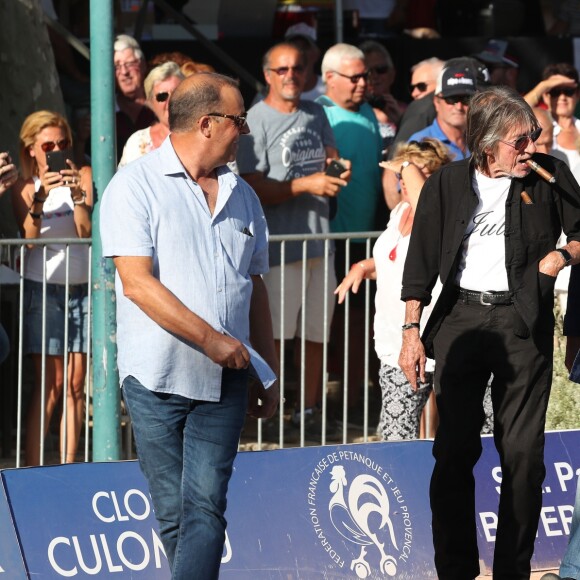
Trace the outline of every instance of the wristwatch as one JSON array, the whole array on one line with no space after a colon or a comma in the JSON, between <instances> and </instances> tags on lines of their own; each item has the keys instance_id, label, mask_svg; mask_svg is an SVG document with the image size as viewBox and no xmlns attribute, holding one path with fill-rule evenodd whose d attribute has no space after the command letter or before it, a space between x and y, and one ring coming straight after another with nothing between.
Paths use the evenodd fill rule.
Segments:
<instances>
[{"instance_id":1,"label":"wristwatch","mask_svg":"<svg viewBox=\"0 0 580 580\"><path fill-rule=\"evenodd\" d=\"M399 172L399 174L402 174L403 169L407 167L411 164L411 161L406 160L402 162Z\"/></svg>"},{"instance_id":2,"label":"wristwatch","mask_svg":"<svg viewBox=\"0 0 580 580\"><path fill-rule=\"evenodd\" d=\"M565 261L564 267L565 267L571 264L572 258L571 254L566 250L562 248L559 248L555 250L561 254Z\"/></svg>"}]
</instances>

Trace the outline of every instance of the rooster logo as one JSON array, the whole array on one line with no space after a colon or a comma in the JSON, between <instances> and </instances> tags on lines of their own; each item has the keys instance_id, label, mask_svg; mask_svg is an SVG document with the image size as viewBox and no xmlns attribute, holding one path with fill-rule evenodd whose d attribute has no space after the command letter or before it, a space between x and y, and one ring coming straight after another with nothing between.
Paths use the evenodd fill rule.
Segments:
<instances>
[{"instance_id":1,"label":"rooster logo","mask_svg":"<svg viewBox=\"0 0 580 580\"><path fill-rule=\"evenodd\" d=\"M344 467L336 464L330 472L332 480L329 487L333 495L329 503L330 518L337 531L346 539L361 546L360 556L351 562L350 569L356 573L357 577L363 579L368 577L371 572L371 568L365 557L367 553L367 546L375 545L380 555L379 571L392 577L396 574L397 566L397 561L395 557L385 552L385 542L378 541L377 532L383 532L380 536L385 540L386 532L394 549L398 551L393 525L390 516L389 500L384 488L378 479L370 475L358 475L352 482L348 490L348 500L344 499L348 484Z\"/></svg>"}]
</instances>

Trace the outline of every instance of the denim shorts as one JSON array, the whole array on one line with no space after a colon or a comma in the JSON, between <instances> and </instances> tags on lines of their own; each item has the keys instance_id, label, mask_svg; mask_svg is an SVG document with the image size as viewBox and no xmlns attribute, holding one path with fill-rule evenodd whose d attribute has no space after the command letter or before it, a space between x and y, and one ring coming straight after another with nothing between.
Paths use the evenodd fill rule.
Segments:
<instances>
[{"instance_id":1,"label":"denim shorts","mask_svg":"<svg viewBox=\"0 0 580 580\"><path fill-rule=\"evenodd\" d=\"M65 285L46 283L46 355L63 355L65 350L64 344L65 336ZM26 354L42 352L42 333L43 283L25 279L24 284L24 335L23 340L24 350ZM88 292L88 284L83 284L69 285L68 340L68 352L87 352Z\"/></svg>"}]
</instances>

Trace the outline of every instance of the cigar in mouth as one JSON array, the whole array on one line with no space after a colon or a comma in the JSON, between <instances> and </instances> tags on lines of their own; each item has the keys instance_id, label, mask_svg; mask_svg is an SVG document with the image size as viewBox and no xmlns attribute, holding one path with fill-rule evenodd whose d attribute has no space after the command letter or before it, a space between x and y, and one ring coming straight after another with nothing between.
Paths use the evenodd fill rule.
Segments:
<instances>
[{"instance_id":1,"label":"cigar in mouth","mask_svg":"<svg viewBox=\"0 0 580 580\"><path fill-rule=\"evenodd\" d=\"M556 181L555 177L545 169L536 162L530 159L526 160L526 164L541 177L545 180L550 183L555 183Z\"/></svg>"}]
</instances>

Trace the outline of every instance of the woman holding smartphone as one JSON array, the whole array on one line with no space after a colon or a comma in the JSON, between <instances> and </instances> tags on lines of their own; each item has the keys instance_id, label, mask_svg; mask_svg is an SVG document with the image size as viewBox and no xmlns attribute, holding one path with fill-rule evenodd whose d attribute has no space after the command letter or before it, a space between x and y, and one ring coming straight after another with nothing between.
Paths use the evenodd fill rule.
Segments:
<instances>
[{"instance_id":1,"label":"woman holding smartphone","mask_svg":"<svg viewBox=\"0 0 580 580\"><path fill-rule=\"evenodd\" d=\"M52 415L63 392L65 360L68 356L66 407L66 426L61 421L61 455L64 462L74 462L84 415L84 384L87 362L88 276L88 246L51 244L50 238L87 238L91 237L92 174L89 166L78 169L72 161L72 139L70 126L60 114L49 111L38 111L26 117L20 132L20 152L21 176L14 187L13 201L14 211L22 236L27 239L41 238L47 240L46 253L43 246L29 245L22 267L24 280L24 352L31 355L35 371L35 387L29 404L26 423L25 462L28 466L41 463L40 445L48 430ZM43 312L43 285L46 279L46 308ZM42 380L44 370L45 397L42 401ZM68 344L64 344L65 328L68 328ZM68 318L65 320L66 302L68 299ZM41 417L43 411L43 432Z\"/></svg>"}]
</instances>

